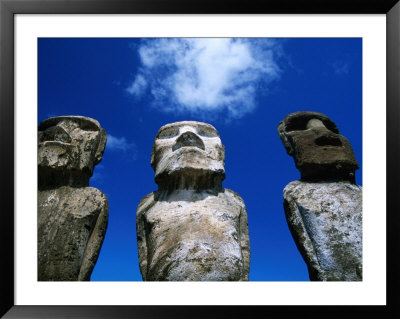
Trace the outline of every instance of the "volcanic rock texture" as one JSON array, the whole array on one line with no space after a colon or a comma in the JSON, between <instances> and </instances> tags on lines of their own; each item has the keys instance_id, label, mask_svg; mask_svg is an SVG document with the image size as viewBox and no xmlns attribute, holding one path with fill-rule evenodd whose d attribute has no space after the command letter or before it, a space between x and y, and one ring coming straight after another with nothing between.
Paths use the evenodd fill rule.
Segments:
<instances>
[{"instance_id":1,"label":"volcanic rock texture","mask_svg":"<svg viewBox=\"0 0 400 319\"><path fill-rule=\"evenodd\" d=\"M298 248L307 264L311 281L357 281L362 280L362 190L360 186L348 183L312 183L295 181L288 184L284 190L284 207L287 221Z\"/></svg>"}]
</instances>

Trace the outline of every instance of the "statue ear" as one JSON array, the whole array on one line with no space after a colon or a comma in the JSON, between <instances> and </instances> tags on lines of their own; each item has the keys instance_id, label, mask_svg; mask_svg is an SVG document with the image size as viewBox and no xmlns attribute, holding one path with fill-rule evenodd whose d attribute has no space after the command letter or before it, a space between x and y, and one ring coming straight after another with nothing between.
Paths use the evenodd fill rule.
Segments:
<instances>
[{"instance_id":1,"label":"statue ear","mask_svg":"<svg viewBox=\"0 0 400 319\"><path fill-rule=\"evenodd\" d=\"M288 140L285 131L285 126L283 122L283 121L279 123L278 128L278 132L281 140L288 154L292 156L293 154L293 149L291 144Z\"/></svg>"},{"instance_id":2,"label":"statue ear","mask_svg":"<svg viewBox=\"0 0 400 319\"><path fill-rule=\"evenodd\" d=\"M154 144L153 145L151 155L151 159L150 164L154 171L155 170L155 166L154 159L155 161L154 157L154 153L155 149Z\"/></svg>"},{"instance_id":3,"label":"statue ear","mask_svg":"<svg viewBox=\"0 0 400 319\"><path fill-rule=\"evenodd\" d=\"M106 132L102 127L99 132L99 141L97 149L95 156L95 165L97 165L101 160L106 146L107 138Z\"/></svg>"}]
</instances>

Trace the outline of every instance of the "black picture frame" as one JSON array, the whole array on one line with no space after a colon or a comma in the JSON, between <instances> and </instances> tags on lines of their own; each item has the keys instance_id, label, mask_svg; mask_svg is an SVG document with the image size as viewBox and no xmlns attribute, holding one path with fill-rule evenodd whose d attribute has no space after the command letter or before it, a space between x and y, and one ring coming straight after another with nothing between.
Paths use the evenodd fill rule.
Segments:
<instances>
[{"instance_id":1,"label":"black picture frame","mask_svg":"<svg viewBox=\"0 0 400 319\"><path fill-rule=\"evenodd\" d=\"M0 241L2 245L1 253L0 314L6 318L151 318L178 317L203 318L213 316L221 318L236 316L249 317L281 317L292 316L301 317L326 313L333 316L350 317L368 316L383 318L399 317L398 273L396 267L396 259L398 255L399 233L396 228L398 224L397 203L399 174L398 163L400 163L398 135L400 137L400 63L400 3L396 0L268 0L263 2L250 0L235 2L230 1L188 0L46 0L0 0L0 137L1 224ZM387 70L386 141L387 151L386 155L387 197L386 207L387 229L387 306L381 306L19 306L14 303L14 142L14 14L56 14L181 14L257 14L303 14L385 14L387 23Z\"/></svg>"}]
</instances>

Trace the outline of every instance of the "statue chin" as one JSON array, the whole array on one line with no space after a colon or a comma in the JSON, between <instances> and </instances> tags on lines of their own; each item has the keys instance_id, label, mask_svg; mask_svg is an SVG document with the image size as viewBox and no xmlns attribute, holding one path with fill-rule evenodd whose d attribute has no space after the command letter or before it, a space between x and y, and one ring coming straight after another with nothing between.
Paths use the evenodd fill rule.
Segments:
<instances>
[{"instance_id":1,"label":"statue chin","mask_svg":"<svg viewBox=\"0 0 400 319\"><path fill-rule=\"evenodd\" d=\"M224 165L222 161L218 161L206 156L194 156L194 153L182 153L180 154L174 153L170 156L166 157L161 160L157 164L155 168L155 173L156 179L160 176L169 176L177 174L193 174L194 172L198 172L195 174L212 174L215 172L224 172Z\"/></svg>"},{"instance_id":2,"label":"statue chin","mask_svg":"<svg viewBox=\"0 0 400 319\"><path fill-rule=\"evenodd\" d=\"M204 189L221 189L223 180L225 179L225 172L223 168L215 169L211 169L208 167L202 167L190 165L184 166L177 166L168 170L164 170L155 176L155 182L159 185L159 190L198 189L196 190Z\"/></svg>"}]
</instances>

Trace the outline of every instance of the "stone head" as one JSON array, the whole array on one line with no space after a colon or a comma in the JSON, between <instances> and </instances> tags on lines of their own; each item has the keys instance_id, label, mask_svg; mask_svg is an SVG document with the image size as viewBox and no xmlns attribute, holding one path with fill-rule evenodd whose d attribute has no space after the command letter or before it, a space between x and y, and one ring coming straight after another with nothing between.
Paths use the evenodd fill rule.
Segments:
<instances>
[{"instance_id":1,"label":"stone head","mask_svg":"<svg viewBox=\"0 0 400 319\"><path fill-rule=\"evenodd\" d=\"M155 179L157 183L164 179L175 175L188 174L193 174L218 175L224 179L225 175L224 166L225 150L217 130L211 125L206 123L193 121L184 121L167 124L161 127L156 136L154 141L151 158L151 165L155 172Z\"/></svg>"},{"instance_id":2,"label":"stone head","mask_svg":"<svg viewBox=\"0 0 400 319\"><path fill-rule=\"evenodd\" d=\"M38 164L39 170L57 172L63 173L68 172L73 172L76 174L82 174L88 177L92 176L94 166L100 162L105 149L106 139L106 133L97 121L91 118L80 116L60 116L58 117L52 117L42 121L39 126L38 131Z\"/></svg>"},{"instance_id":3,"label":"stone head","mask_svg":"<svg viewBox=\"0 0 400 319\"><path fill-rule=\"evenodd\" d=\"M301 111L289 114L278 124L278 132L288 154L294 158L295 163L301 174L302 179L307 180L347 180L355 183L355 172L359 167L350 144L348 140L343 136L339 134L339 130L332 120L322 113Z\"/></svg>"}]
</instances>

